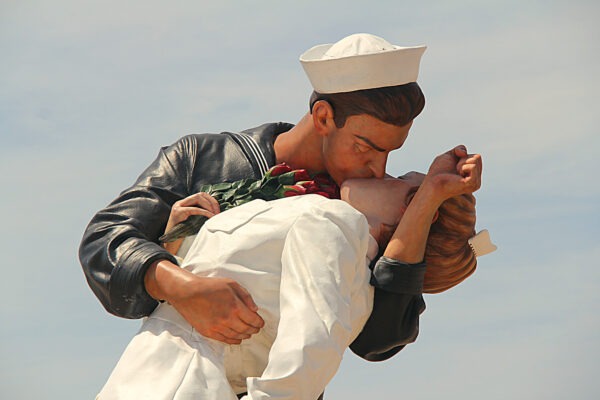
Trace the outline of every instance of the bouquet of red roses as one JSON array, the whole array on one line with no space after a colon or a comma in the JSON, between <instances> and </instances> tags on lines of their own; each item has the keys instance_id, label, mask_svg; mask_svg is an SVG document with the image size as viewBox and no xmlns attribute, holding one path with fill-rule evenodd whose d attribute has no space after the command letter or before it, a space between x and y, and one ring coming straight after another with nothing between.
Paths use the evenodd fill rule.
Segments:
<instances>
[{"instance_id":1,"label":"bouquet of red roses","mask_svg":"<svg viewBox=\"0 0 600 400\"><path fill-rule=\"evenodd\" d=\"M318 194L330 198L339 199L339 188L329 175L322 173L311 175L305 169L293 170L283 162L268 170L262 179L245 179L230 183L221 183L210 185L203 185L199 190L209 194L217 200L222 211L235 207L256 199L261 199L266 201L306 194ZM190 216L188 219L178 224L158 239L163 243L171 242L184 237L196 234L208 218L203 216Z\"/></svg>"}]
</instances>

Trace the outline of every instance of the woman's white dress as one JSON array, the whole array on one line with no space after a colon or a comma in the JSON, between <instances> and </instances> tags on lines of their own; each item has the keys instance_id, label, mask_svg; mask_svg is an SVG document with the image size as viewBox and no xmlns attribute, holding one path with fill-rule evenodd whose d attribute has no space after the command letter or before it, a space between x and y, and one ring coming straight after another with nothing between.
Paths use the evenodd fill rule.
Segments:
<instances>
[{"instance_id":1,"label":"woman's white dress","mask_svg":"<svg viewBox=\"0 0 600 400\"><path fill-rule=\"evenodd\" d=\"M228 345L199 335L169 303L162 303L145 321L140 331L131 341L98 397L102 399L193 399L236 400L236 393L248 392L247 399L316 399L336 372L345 349L360 332L371 311L373 290L369 284L370 272L367 266L377 250L364 216L344 202L315 195L307 195L267 202L256 200L213 217L204 226L187 252L181 267L199 275L232 278L248 290L266 323L261 331L238 345Z\"/></svg>"}]
</instances>

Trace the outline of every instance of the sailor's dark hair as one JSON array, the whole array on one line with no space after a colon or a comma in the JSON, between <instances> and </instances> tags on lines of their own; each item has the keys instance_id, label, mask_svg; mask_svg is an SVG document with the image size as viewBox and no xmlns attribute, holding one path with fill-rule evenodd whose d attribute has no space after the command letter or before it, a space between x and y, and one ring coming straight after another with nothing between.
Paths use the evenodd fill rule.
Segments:
<instances>
[{"instance_id":1,"label":"sailor's dark hair","mask_svg":"<svg viewBox=\"0 0 600 400\"><path fill-rule=\"evenodd\" d=\"M349 116L364 114L369 115L391 125L400 126L406 125L419 115L425 106L425 96L416 82L406 84L395 86L361 90L343 93L323 94L314 91L310 98L310 109L311 113L315 103L320 100L325 100L330 104L334 112L334 122L338 128L342 128Z\"/></svg>"}]
</instances>

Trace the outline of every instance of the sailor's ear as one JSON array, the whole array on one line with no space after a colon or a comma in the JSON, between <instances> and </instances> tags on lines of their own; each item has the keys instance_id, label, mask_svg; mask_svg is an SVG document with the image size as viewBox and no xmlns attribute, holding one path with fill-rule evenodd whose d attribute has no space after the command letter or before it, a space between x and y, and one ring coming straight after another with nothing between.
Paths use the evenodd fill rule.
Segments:
<instances>
[{"instance_id":1,"label":"sailor's ear","mask_svg":"<svg viewBox=\"0 0 600 400\"><path fill-rule=\"evenodd\" d=\"M323 136L327 136L335 127L334 115L334 111L331 105L328 101L324 100L317 100L313 105L311 114L315 131L319 134Z\"/></svg>"}]
</instances>

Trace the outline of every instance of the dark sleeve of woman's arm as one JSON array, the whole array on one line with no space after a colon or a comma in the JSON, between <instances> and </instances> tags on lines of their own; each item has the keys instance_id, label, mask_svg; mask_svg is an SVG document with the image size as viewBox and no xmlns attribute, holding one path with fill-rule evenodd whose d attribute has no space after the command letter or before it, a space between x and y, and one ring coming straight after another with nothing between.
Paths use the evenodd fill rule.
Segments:
<instances>
[{"instance_id":1,"label":"dark sleeve of woman's arm","mask_svg":"<svg viewBox=\"0 0 600 400\"><path fill-rule=\"evenodd\" d=\"M127 318L140 318L152 312L158 303L146 293L143 282L145 273L150 265L157 260L164 259L177 263L173 256L157 243L157 239L163 232L173 203L188 195L188 179L196 143L189 137L185 137L169 147L162 148L154 161L142 174L133 186L125 190L110 204L95 215L85 230L79 251L79 257L88 283L106 310L115 315Z\"/></svg>"},{"instance_id":2,"label":"dark sleeve of woman's arm","mask_svg":"<svg viewBox=\"0 0 600 400\"><path fill-rule=\"evenodd\" d=\"M425 310L425 303L422 296L423 279L426 267L424 263L416 264L407 264L382 256L376 263L372 274L371 283L375 289L373 310L370 317L362 331L350 347L353 352L363 358L370 361L380 361L388 359L397 353L407 344L414 342L418 334L420 314Z\"/></svg>"}]
</instances>

